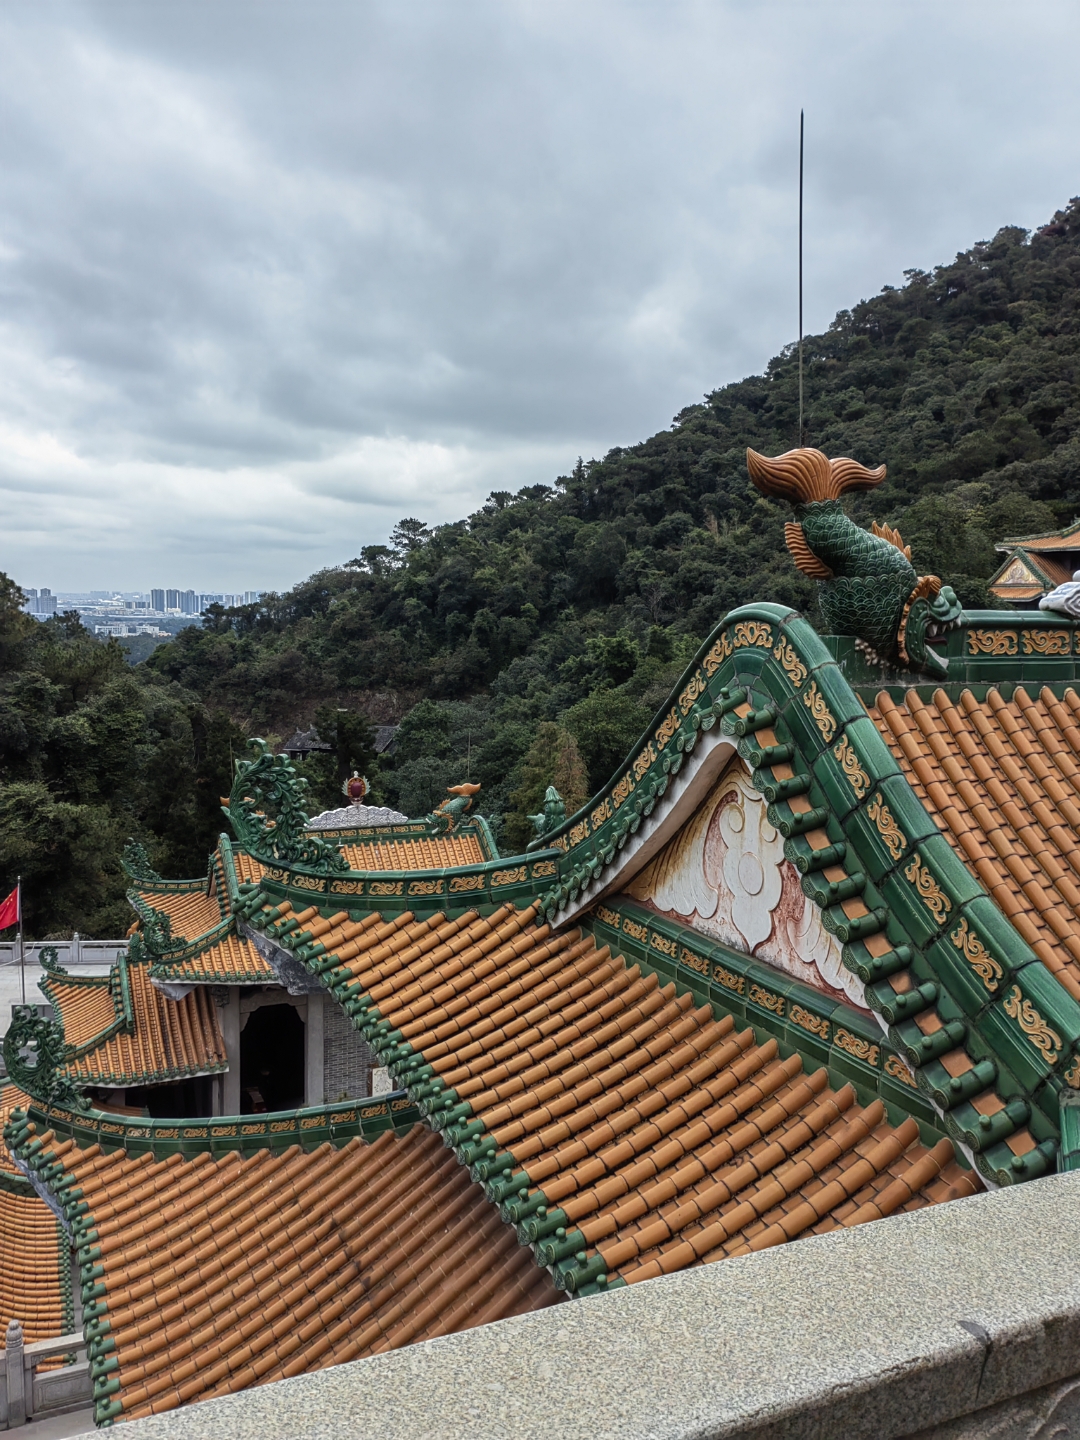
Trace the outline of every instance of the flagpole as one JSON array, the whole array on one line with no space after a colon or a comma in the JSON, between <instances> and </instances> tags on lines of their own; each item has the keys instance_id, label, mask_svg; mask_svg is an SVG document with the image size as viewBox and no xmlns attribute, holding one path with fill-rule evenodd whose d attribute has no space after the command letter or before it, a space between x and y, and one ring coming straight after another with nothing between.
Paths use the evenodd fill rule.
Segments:
<instances>
[{"instance_id":1,"label":"flagpole","mask_svg":"<svg viewBox=\"0 0 1080 1440\"><path fill-rule=\"evenodd\" d=\"M25 968L25 954L23 940L23 924L21 908L21 874L17 878L17 915L21 984L22 1004L26 1005Z\"/></svg>"}]
</instances>

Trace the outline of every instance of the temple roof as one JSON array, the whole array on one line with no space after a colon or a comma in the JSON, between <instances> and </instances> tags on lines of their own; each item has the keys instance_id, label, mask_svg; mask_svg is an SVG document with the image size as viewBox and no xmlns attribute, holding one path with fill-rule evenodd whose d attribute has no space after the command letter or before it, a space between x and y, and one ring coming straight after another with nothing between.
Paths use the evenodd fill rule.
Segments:
<instances>
[{"instance_id":1,"label":"temple roof","mask_svg":"<svg viewBox=\"0 0 1080 1440\"><path fill-rule=\"evenodd\" d=\"M12 1085L0 1086L0 1336L12 1318L20 1320L26 1343L54 1338L71 1332L74 1322L68 1241L54 1213L34 1192L14 1162L1 1136L11 1111L27 1103L28 1097Z\"/></svg>"},{"instance_id":2,"label":"temple roof","mask_svg":"<svg viewBox=\"0 0 1080 1440\"><path fill-rule=\"evenodd\" d=\"M557 934L530 910L504 906L491 915L351 919L344 913L284 933L303 956L306 936L319 936L318 972L386 1062L409 1072L410 1093L480 1178L497 1177L487 1188L561 1286L578 1291L655 1274L973 1191L977 1183L956 1164L949 1140L925 1147L913 1119L892 1126L880 1100L861 1106L851 1085L834 1088L824 1067L807 1074L798 1054L782 1059L777 1043L714 1013L575 928ZM271 936L289 922L290 910L267 906L250 917Z\"/></svg>"},{"instance_id":3,"label":"temple roof","mask_svg":"<svg viewBox=\"0 0 1080 1440\"><path fill-rule=\"evenodd\" d=\"M350 868L359 871L378 870L411 871L435 870L480 863L488 859L476 834L467 833L462 835L428 836L352 842L343 844L342 849Z\"/></svg>"},{"instance_id":4,"label":"temple roof","mask_svg":"<svg viewBox=\"0 0 1080 1440\"><path fill-rule=\"evenodd\" d=\"M70 1178L79 1197L81 1255L95 1276L88 1325L100 1418L144 1415L551 1305L561 1297L464 1169L428 1129L414 1124L403 1135L388 1129L370 1144L355 1137L339 1147L326 1142L306 1151L295 1143L279 1154L264 1148L249 1156L175 1153L166 1160L80 1145L29 1122L20 1143L34 1148L33 1165Z\"/></svg>"},{"instance_id":5,"label":"temple roof","mask_svg":"<svg viewBox=\"0 0 1080 1440\"><path fill-rule=\"evenodd\" d=\"M1042 961L1076 1000L1080 996L1080 695L1067 688L1060 700L1046 686L1034 695L1019 685L1008 702L993 688L981 702L967 689L954 702L940 689L927 701L911 690L900 705L883 693L870 713L915 790L963 861L976 873L1000 908Z\"/></svg>"},{"instance_id":6,"label":"temple roof","mask_svg":"<svg viewBox=\"0 0 1080 1440\"><path fill-rule=\"evenodd\" d=\"M170 933L167 939L152 939L150 977L174 985L215 985L276 983L277 976L249 938L239 933L231 905L238 884L257 883L266 867L222 836L211 857L209 878L179 882L141 880L128 896L141 918L153 928L161 916L167 917Z\"/></svg>"},{"instance_id":7,"label":"temple roof","mask_svg":"<svg viewBox=\"0 0 1080 1440\"><path fill-rule=\"evenodd\" d=\"M992 593L1007 600L1022 601L1033 598L1071 579L1072 568L1045 553L1018 548L1011 551L987 582Z\"/></svg>"},{"instance_id":8,"label":"temple roof","mask_svg":"<svg viewBox=\"0 0 1080 1440\"><path fill-rule=\"evenodd\" d=\"M122 955L106 977L76 976L56 968L43 979L40 986L56 1008L67 1044L77 1047L75 1055L63 1066L63 1073L79 1083L112 1088L160 1084L227 1069L224 1044L213 1003L206 990L197 988L180 1000L168 999L152 981L148 964L132 964Z\"/></svg>"},{"instance_id":9,"label":"temple roof","mask_svg":"<svg viewBox=\"0 0 1080 1440\"><path fill-rule=\"evenodd\" d=\"M498 858L480 819L412 821L374 833L306 833L286 760L263 753L237 776L229 809L241 843L219 845L207 882L138 881L149 964L119 965L139 1032L134 979L214 978L217 948L244 943L326 985L427 1125L363 1144L347 1111L144 1124L33 1107L12 1145L51 1187L64 1172L95 1199L84 1217L71 1210L85 1270L100 1393L110 1416L175 1403L479 1321L498 1296L472 1288L499 1272L522 1307L597 1291L972 1193L981 1183L1014 1184L1060 1165L1061 1107L1080 1087L1080 863L1074 858L1080 822L1080 630L1068 619L983 612L936 640L964 679L947 690L878 685L864 704L847 675L872 662L822 641L795 612L767 604L734 611L705 643L609 785L520 856ZM402 1155L433 1178L422 1221L403 1211L386 1279L387 1314L329 1311L360 1251L325 1268L319 1244L338 1246L356 1205L386 1206L370 1168L376 1153L392 1172ZM461 1266L437 1305L398 1253L429 1227L461 1234ZM294 1262L296 1294L259 1289L237 1300L211 1251L235 1231L237 1275L266 1261L266 1286ZM268 1218L300 1196L328 1206L326 1233L265 1222L244 1241L249 1187ZM123 1027L105 1037L121 987L87 989L81 1035L103 1048L128 1040ZM188 1194L207 1212L196 1251L186 1257ZM763 938L776 920L794 953L784 961ZM183 946L162 938L161 913L188 927ZM121 1342L93 1329L107 1315Z\"/></svg>"},{"instance_id":10,"label":"temple roof","mask_svg":"<svg viewBox=\"0 0 1080 1440\"><path fill-rule=\"evenodd\" d=\"M1080 550L1080 520L1076 520L1069 525L1057 531L1040 533L1021 537L1006 537L994 546L1001 553L1019 546L1029 551Z\"/></svg>"},{"instance_id":11,"label":"temple roof","mask_svg":"<svg viewBox=\"0 0 1080 1440\"><path fill-rule=\"evenodd\" d=\"M138 886L132 897L138 913L145 913L144 907L167 916L170 922L173 936L178 940L193 940L218 926L228 915L227 900L215 893L208 893L206 880L201 880L182 890L177 882L168 887Z\"/></svg>"}]
</instances>

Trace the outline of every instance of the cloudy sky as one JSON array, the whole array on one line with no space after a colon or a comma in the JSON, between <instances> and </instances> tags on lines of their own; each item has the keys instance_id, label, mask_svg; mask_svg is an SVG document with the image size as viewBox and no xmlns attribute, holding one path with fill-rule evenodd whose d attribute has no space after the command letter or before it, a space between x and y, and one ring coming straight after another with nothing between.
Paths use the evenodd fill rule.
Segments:
<instances>
[{"instance_id":1,"label":"cloudy sky","mask_svg":"<svg viewBox=\"0 0 1080 1440\"><path fill-rule=\"evenodd\" d=\"M807 108L807 330L915 266L930 267L1008 223L1035 227L1080 189L1080 135L1074 122L1080 6L1043 0L796 0L436 0L104 0L98 3L12 1L0 7L0 566L26 586L285 588L318 567L351 558L408 513L433 522L464 516L493 490L551 481L576 461L652 434L707 390L760 369L794 334L798 108Z\"/></svg>"}]
</instances>

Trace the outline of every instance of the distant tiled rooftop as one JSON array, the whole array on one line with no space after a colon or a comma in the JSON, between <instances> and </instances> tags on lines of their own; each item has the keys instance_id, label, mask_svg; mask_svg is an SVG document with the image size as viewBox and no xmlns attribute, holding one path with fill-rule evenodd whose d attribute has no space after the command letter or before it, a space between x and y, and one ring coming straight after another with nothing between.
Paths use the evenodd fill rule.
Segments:
<instances>
[{"instance_id":1,"label":"distant tiled rooftop","mask_svg":"<svg viewBox=\"0 0 1080 1440\"><path fill-rule=\"evenodd\" d=\"M232 857L238 883L257 882L265 872L265 867L256 859L238 847L232 847Z\"/></svg>"},{"instance_id":2,"label":"distant tiled rooftop","mask_svg":"<svg viewBox=\"0 0 1080 1440\"><path fill-rule=\"evenodd\" d=\"M559 1294L456 1159L429 1130L417 1125L405 1136L386 1133L369 1145L353 1139L338 1150L327 1143L306 1154L297 1145L276 1156L265 1150L248 1159L174 1156L165 1161L79 1147L45 1132L42 1142L80 1188L94 1222L119 1402L126 1419L340 1363L556 1303Z\"/></svg>"},{"instance_id":3,"label":"distant tiled rooftop","mask_svg":"<svg viewBox=\"0 0 1080 1440\"><path fill-rule=\"evenodd\" d=\"M1080 781L1080 697L1070 688L1059 701L1048 687L1035 697L1019 686L1009 702L993 688L981 702L968 690L955 703L940 689L926 702L911 690L899 705L883 692L870 712L912 785L962 859L975 872L1011 923L1074 998L1080 999Z\"/></svg>"},{"instance_id":4,"label":"distant tiled rooftop","mask_svg":"<svg viewBox=\"0 0 1080 1440\"><path fill-rule=\"evenodd\" d=\"M65 1065L65 1073L81 1084L115 1087L161 1083L226 1069L225 1048L213 1003L205 988L196 988L179 1001L167 999L151 980L146 965L128 965L127 971L135 1033L116 1032L100 1045ZM68 976L64 984L53 978L48 992L59 1010L66 1031L70 1023L77 1034L86 1030L87 981Z\"/></svg>"},{"instance_id":5,"label":"distant tiled rooftop","mask_svg":"<svg viewBox=\"0 0 1080 1440\"><path fill-rule=\"evenodd\" d=\"M427 838L361 841L347 844L341 848L352 870L395 870L402 871L439 869L483 863L487 858L475 834Z\"/></svg>"},{"instance_id":6,"label":"distant tiled rooftop","mask_svg":"<svg viewBox=\"0 0 1080 1440\"><path fill-rule=\"evenodd\" d=\"M220 923L224 917L225 912L216 895L208 894L205 883L200 889L173 891L140 887L137 893L143 902L157 912L167 915L171 923L173 937L192 940Z\"/></svg>"},{"instance_id":7,"label":"distant tiled rooftop","mask_svg":"<svg viewBox=\"0 0 1080 1440\"><path fill-rule=\"evenodd\" d=\"M124 1021L124 1008L119 986L118 972L114 966L109 975L91 976L46 973L39 985L42 991L55 1008L63 1024L66 1043L82 1050Z\"/></svg>"},{"instance_id":8,"label":"distant tiled rooftop","mask_svg":"<svg viewBox=\"0 0 1080 1440\"><path fill-rule=\"evenodd\" d=\"M15 1085L9 1083L0 1085L0 1173L18 1176L23 1174L16 1165L3 1139L3 1130L13 1109L25 1107L29 1101L29 1097Z\"/></svg>"},{"instance_id":9,"label":"distant tiled rooftop","mask_svg":"<svg viewBox=\"0 0 1080 1440\"><path fill-rule=\"evenodd\" d=\"M206 948L174 964L158 964L153 967L155 976L177 984L250 984L277 983L277 975L248 938L230 933Z\"/></svg>"}]
</instances>

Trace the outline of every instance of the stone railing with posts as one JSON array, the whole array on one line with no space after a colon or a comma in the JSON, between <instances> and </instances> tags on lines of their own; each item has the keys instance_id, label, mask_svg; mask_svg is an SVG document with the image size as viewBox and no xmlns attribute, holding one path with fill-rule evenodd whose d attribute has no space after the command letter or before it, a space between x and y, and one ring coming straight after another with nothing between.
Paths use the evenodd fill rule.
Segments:
<instances>
[{"instance_id":1,"label":"stone railing with posts","mask_svg":"<svg viewBox=\"0 0 1080 1440\"><path fill-rule=\"evenodd\" d=\"M85 1355L85 1342L81 1334L75 1333L25 1345L21 1323L13 1318L7 1325L4 1350L0 1352L0 1428L15 1429L29 1422L88 1407L93 1403L89 1363ZM42 1370L43 1364L64 1357L68 1362L59 1367Z\"/></svg>"},{"instance_id":2,"label":"stone railing with posts","mask_svg":"<svg viewBox=\"0 0 1080 1440\"><path fill-rule=\"evenodd\" d=\"M26 966L40 966L41 952L47 948L55 949L58 962L65 967L72 965L88 965L105 966L114 963L120 954L127 950L129 943L128 938L96 940L81 939L77 934L70 941L26 941L24 947ZM0 942L0 966L18 965L20 961L18 941Z\"/></svg>"}]
</instances>

